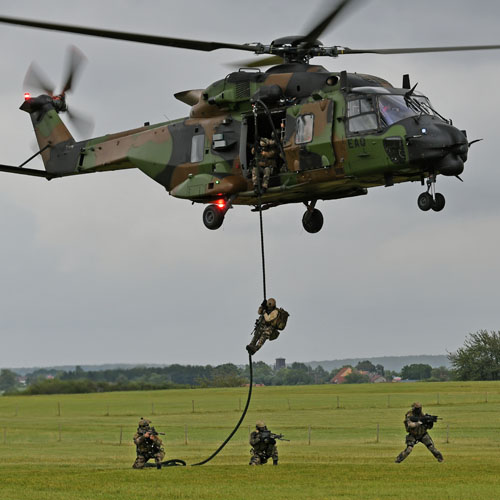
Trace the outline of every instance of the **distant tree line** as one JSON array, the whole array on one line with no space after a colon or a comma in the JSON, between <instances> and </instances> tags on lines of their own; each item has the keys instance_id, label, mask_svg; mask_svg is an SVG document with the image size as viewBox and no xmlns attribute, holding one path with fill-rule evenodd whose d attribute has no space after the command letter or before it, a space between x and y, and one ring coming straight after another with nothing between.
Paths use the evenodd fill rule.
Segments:
<instances>
[{"instance_id":1,"label":"distant tree line","mask_svg":"<svg viewBox=\"0 0 500 500\"><path fill-rule=\"evenodd\" d=\"M24 387L20 387L17 375L9 370L1 370L0 375L0 390L8 394L24 394L28 395L39 394L78 393L165 389L178 388L213 387L238 387L249 383L250 377L249 366L241 367L229 363L216 366L174 365L164 367L137 367L87 371L78 366L73 370L61 370L39 369L28 375ZM294 363L278 370L261 361L253 363L253 380L254 384L273 385L304 385L329 383L337 373L338 369L328 372L320 366L313 368L303 363ZM389 381L397 373L385 371L382 365L373 366L369 361L362 361L353 369L353 373L346 378L346 383L369 383L371 378L365 373L374 373L386 376ZM432 376L436 371L428 365L421 365L429 369L423 369L418 365L412 365L403 369L410 379L419 380ZM443 367L445 378L449 375ZM411 370L418 367L418 373Z\"/></svg>"},{"instance_id":2,"label":"distant tree line","mask_svg":"<svg viewBox=\"0 0 500 500\"><path fill-rule=\"evenodd\" d=\"M230 363L215 366L187 365L176 364L163 367L138 367L87 371L78 366L73 370L61 370L39 369L27 375L25 386L20 385L18 374L8 369L0 369L0 393L11 394L40 394L77 393L207 387L238 387L249 383L249 366L239 367ZM440 381L457 380L500 380L500 332L481 331L470 334L461 348L448 356L452 365L451 371L445 367L434 368L427 364L412 364L404 366L400 372L385 370L381 364L374 365L368 360L359 362L345 378L345 383L369 383L375 375L383 376L388 382L399 376L404 380ZM329 383L341 368L327 371L320 366L313 368L303 363L294 363L278 370L261 361L253 363L253 382L257 384L272 385L304 385Z\"/></svg>"}]
</instances>

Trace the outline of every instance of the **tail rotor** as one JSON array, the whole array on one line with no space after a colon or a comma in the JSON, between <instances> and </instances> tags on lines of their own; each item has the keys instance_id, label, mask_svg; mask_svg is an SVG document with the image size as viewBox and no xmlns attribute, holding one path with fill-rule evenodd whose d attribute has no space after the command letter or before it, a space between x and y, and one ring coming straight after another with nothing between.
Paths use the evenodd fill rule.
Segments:
<instances>
[{"instance_id":1,"label":"tail rotor","mask_svg":"<svg viewBox=\"0 0 500 500\"><path fill-rule=\"evenodd\" d=\"M31 63L26 74L23 85L25 89L33 93L45 94L51 97L57 112L66 112L73 126L81 136L91 135L94 125L93 119L81 111L69 110L66 101L66 93L73 91L76 83L87 60L85 56L79 49L74 46L70 46L68 50L65 66L65 77L61 93L55 94L55 86L35 62Z\"/></svg>"}]
</instances>

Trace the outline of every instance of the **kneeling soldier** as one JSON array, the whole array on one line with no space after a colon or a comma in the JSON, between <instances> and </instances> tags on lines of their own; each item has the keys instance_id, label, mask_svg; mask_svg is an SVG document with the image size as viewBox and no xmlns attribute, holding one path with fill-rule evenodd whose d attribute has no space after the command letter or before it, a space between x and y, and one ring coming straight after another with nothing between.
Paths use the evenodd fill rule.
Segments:
<instances>
[{"instance_id":1,"label":"kneeling soldier","mask_svg":"<svg viewBox=\"0 0 500 500\"><path fill-rule=\"evenodd\" d=\"M265 423L259 420L256 424L256 430L251 433L250 440L250 444L252 447L251 452L251 459L249 465L262 465L266 463L268 459L272 457L273 465L278 465L278 452L276 444L276 439L272 436L274 436L267 428Z\"/></svg>"},{"instance_id":2,"label":"kneeling soldier","mask_svg":"<svg viewBox=\"0 0 500 500\"><path fill-rule=\"evenodd\" d=\"M437 417L423 414L421 403L416 402L412 404L412 409L406 413L404 423L408 435L406 437L406 449L399 454L395 461L397 463L401 462L412 452L413 448L418 442L422 442L440 463L444 460L442 455L435 447L432 439L427 431L433 427L433 423L437 420Z\"/></svg>"},{"instance_id":3,"label":"kneeling soldier","mask_svg":"<svg viewBox=\"0 0 500 500\"><path fill-rule=\"evenodd\" d=\"M154 428L150 426L151 421L142 418L139 422L137 431L133 438L136 448L137 457L132 467L135 469L143 469L146 465L149 459L154 459L156 464L157 469L161 469L162 461L165 455L162 445L162 441L158 436L158 434Z\"/></svg>"}]
</instances>

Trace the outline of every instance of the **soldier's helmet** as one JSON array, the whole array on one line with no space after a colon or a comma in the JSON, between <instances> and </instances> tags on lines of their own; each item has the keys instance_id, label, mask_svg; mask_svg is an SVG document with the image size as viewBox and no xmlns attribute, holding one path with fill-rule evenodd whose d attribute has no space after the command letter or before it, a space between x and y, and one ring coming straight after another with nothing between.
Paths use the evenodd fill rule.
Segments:
<instances>
[{"instance_id":1,"label":"soldier's helmet","mask_svg":"<svg viewBox=\"0 0 500 500\"><path fill-rule=\"evenodd\" d=\"M141 418L139 421L138 427L141 428L146 428L150 426L151 421L147 419Z\"/></svg>"},{"instance_id":2,"label":"soldier's helmet","mask_svg":"<svg viewBox=\"0 0 500 500\"><path fill-rule=\"evenodd\" d=\"M412 405L412 410L414 410L421 411L422 409L422 404L419 402L414 402Z\"/></svg>"},{"instance_id":3,"label":"soldier's helmet","mask_svg":"<svg viewBox=\"0 0 500 500\"><path fill-rule=\"evenodd\" d=\"M267 305L268 309L272 309L276 308L276 300L273 298L269 298L267 301Z\"/></svg>"},{"instance_id":4,"label":"soldier's helmet","mask_svg":"<svg viewBox=\"0 0 500 500\"><path fill-rule=\"evenodd\" d=\"M266 427L266 426L265 422L261 421L257 421L256 424L256 428L259 429L265 429Z\"/></svg>"}]
</instances>

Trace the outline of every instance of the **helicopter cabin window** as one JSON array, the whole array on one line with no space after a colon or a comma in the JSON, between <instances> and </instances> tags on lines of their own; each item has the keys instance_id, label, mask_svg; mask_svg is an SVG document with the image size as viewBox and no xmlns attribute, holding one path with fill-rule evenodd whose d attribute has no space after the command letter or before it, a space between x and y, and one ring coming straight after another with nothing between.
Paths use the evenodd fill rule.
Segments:
<instances>
[{"instance_id":1,"label":"helicopter cabin window","mask_svg":"<svg viewBox=\"0 0 500 500\"><path fill-rule=\"evenodd\" d=\"M352 100L348 102L347 114L349 126L349 131L352 133L356 133L374 130L378 128L377 116L373 104L372 99L368 97L363 97Z\"/></svg>"},{"instance_id":2,"label":"helicopter cabin window","mask_svg":"<svg viewBox=\"0 0 500 500\"><path fill-rule=\"evenodd\" d=\"M299 115L296 121L296 133L295 144L303 144L311 142L313 138L314 122L314 114Z\"/></svg>"},{"instance_id":3,"label":"helicopter cabin window","mask_svg":"<svg viewBox=\"0 0 500 500\"><path fill-rule=\"evenodd\" d=\"M204 156L204 152L205 136L203 133L198 135L194 135L192 138L191 152L190 161L192 163L197 163L202 161Z\"/></svg>"}]
</instances>

